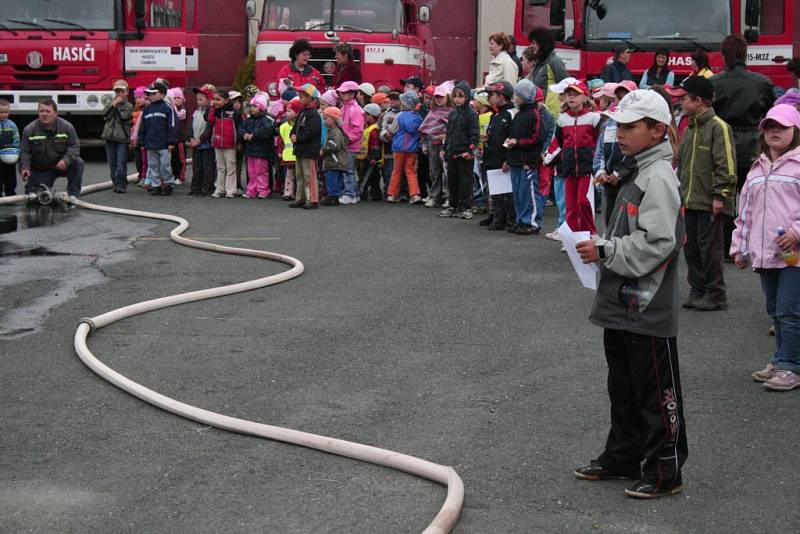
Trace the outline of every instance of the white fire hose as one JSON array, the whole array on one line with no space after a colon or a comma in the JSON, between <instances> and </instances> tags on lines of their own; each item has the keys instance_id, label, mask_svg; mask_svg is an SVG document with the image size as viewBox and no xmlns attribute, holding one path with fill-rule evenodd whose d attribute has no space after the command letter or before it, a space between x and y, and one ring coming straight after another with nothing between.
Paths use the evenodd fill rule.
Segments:
<instances>
[{"instance_id":1,"label":"white fire hose","mask_svg":"<svg viewBox=\"0 0 800 534\"><path fill-rule=\"evenodd\" d=\"M222 253L261 258L280 262L292 266L289 270L273 275L245 282L168 296L141 302L116 309L94 317L82 319L74 336L74 347L81 361L102 378L130 394L148 403L185 418L228 431L284 442L394 469L436 482L447 487L447 498L438 513L422 534L444 534L451 531L458 519L463 503L464 489L462 480L452 467L440 465L415 457L376 447L227 416L183 403L147 388L109 368L94 356L87 346L87 337L98 329L133 316L176 305L225 296L266 287L296 278L304 272L304 266L300 261L290 256L264 251L231 247L193 240L181 235L190 227L187 220L177 216L91 204L62 193L57 197L61 200L91 210L173 222L179 225L170 232L170 238L180 245ZM0 205L36 200L36 194L0 198ZM110 181L81 188L81 195L110 188L114 185ZM127 180L136 181L135 175L130 175Z\"/></svg>"}]
</instances>

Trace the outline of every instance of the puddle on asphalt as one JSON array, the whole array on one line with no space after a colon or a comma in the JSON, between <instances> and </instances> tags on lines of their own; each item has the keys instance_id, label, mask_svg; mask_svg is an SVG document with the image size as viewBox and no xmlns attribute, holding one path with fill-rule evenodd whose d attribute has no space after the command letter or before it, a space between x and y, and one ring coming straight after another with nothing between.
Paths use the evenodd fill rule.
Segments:
<instances>
[{"instance_id":1,"label":"puddle on asphalt","mask_svg":"<svg viewBox=\"0 0 800 534\"><path fill-rule=\"evenodd\" d=\"M0 215L0 234L6 234L20 231L25 229L56 225L66 221L71 217L74 210L68 207L61 205L50 205L46 206L38 205L28 205L15 208L13 212Z\"/></svg>"}]
</instances>

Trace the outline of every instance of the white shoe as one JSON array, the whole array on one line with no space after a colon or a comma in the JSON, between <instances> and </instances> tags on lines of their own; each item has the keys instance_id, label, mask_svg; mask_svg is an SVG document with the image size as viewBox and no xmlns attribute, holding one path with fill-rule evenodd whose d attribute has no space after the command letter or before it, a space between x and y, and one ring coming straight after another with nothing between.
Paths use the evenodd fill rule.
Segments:
<instances>
[{"instance_id":1,"label":"white shoe","mask_svg":"<svg viewBox=\"0 0 800 534\"><path fill-rule=\"evenodd\" d=\"M547 238L556 241L560 241L562 240L561 236L558 232L554 231L545 235Z\"/></svg>"},{"instance_id":2,"label":"white shoe","mask_svg":"<svg viewBox=\"0 0 800 534\"><path fill-rule=\"evenodd\" d=\"M446 200L442 206L442 208L446 208L444 209L450 208L450 205L449 200Z\"/></svg>"},{"instance_id":3,"label":"white shoe","mask_svg":"<svg viewBox=\"0 0 800 534\"><path fill-rule=\"evenodd\" d=\"M236 195L228 193L228 194L225 195L225 198L229 198L230 199L235 198Z\"/></svg>"},{"instance_id":4,"label":"white shoe","mask_svg":"<svg viewBox=\"0 0 800 534\"><path fill-rule=\"evenodd\" d=\"M427 196L422 199L423 204L424 203L428 203L427 202L432 199L431 198L430 196Z\"/></svg>"},{"instance_id":5,"label":"white shoe","mask_svg":"<svg viewBox=\"0 0 800 534\"><path fill-rule=\"evenodd\" d=\"M418 204L422 203L422 200L420 196L419 195L415 195L411 197L409 201L410 204Z\"/></svg>"},{"instance_id":6,"label":"white shoe","mask_svg":"<svg viewBox=\"0 0 800 534\"><path fill-rule=\"evenodd\" d=\"M389 195L388 197L387 195L386 201L392 203L396 203L400 201L400 200L397 196L393 196Z\"/></svg>"},{"instance_id":7,"label":"white shoe","mask_svg":"<svg viewBox=\"0 0 800 534\"><path fill-rule=\"evenodd\" d=\"M352 204L354 203L352 197L346 196L340 196L339 199L339 204L343 205Z\"/></svg>"},{"instance_id":8,"label":"white shoe","mask_svg":"<svg viewBox=\"0 0 800 534\"><path fill-rule=\"evenodd\" d=\"M243 192L244 193L242 189L238 189L237 187L235 194L235 196L243 196Z\"/></svg>"},{"instance_id":9,"label":"white shoe","mask_svg":"<svg viewBox=\"0 0 800 534\"><path fill-rule=\"evenodd\" d=\"M568 252L566 250L566 247L563 243L561 246L560 252L564 253Z\"/></svg>"},{"instance_id":10,"label":"white shoe","mask_svg":"<svg viewBox=\"0 0 800 534\"><path fill-rule=\"evenodd\" d=\"M212 196L210 197L217 198L221 198L222 196L222 192L218 191L216 191L210 195Z\"/></svg>"},{"instance_id":11,"label":"white shoe","mask_svg":"<svg viewBox=\"0 0 800 534\"><path fill-rule=\"evenodd\" d=\"M424 206L428 208L433 208L437 207L437 203L435 199L429 198L424 202Z\"/></svg>"},{"instance_id":12,"label":"white shoe","mask_svg":"<svg viewBox=\"0 0 800 534\"><path fill-rule=\"evenodd\" d=\"M179 186L184 184L184 181L179 179L177 179L174 181L174 185L177 186Z\"/></svg>"}]
</instances>

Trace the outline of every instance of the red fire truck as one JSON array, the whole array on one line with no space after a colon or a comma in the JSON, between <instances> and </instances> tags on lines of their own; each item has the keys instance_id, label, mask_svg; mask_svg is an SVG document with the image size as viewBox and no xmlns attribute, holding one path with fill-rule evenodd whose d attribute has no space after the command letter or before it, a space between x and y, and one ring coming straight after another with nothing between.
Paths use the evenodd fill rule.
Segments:
<instances>
[{"instance_id":1,"label":"red fire truck","mask_svg":"<svg viewBox=\"0 0 800 534\"><path fill-rule=\"evenodd\" d=\"M102 109L113 98L112 83L124 77L132 88L151 83L157 76L167 79L172 86L185 87L201 82L231 83L238 63L230 61L230 57L242 58L246 54L244 2L230 2L222 9L212 9L213 2L201 0L21 0L4 2L0 16L0 98L10 100L14 118L23 124L35 117L38 101L46 97L54 98L60 112L75 124L80 136L90 139L99 137L103 125Z\"/></svg>"},{"instance_id":2,"label":"red fire truck","mask_svg":"<svg viewBox=\"0 0 800 534\"><path fill-rule=\"evenodd\" d=\"M385 84L395 88L402 77L417 76L426 81L431 79L436 68L432 38L427 24L430 18L430 8L416 0L266 0L261 19L261 27L256 48L256 84L276 96L278 71L289 61L289 48L296 39L308 38L314 49L309 63L322 73L328 86L331 82L335 65L334 48L338 42L348 42L353 46L355 63L360 67L363 79L377 86Z\"/></svg>"},{"instance_id":3,"label":"red fire truck","mask_svg":"<svg viewBox=\"0 0 800 534\"><path fill-rule=\"evenodd\" d=\"M652 65L654 51L662 47L671 51L670 66L680 77L690 73L690 54L699 47L707 51L714 71L719 71L725 66L719 50L722 39L730 33L741 33L750 41L748 63L751 68L768 76L778 85L788 87L792 85L791 74L786 71L785 63L800 53L800 0L590 0L516 0L515 32L519 45L528 45L527 33L535 27L550 28L557 37L557 53L571 72L584 79L596 77L611 58L611 52L615 47L624 46L633 50L629 67L637 78Z\"/></svg>"}]
</instances>

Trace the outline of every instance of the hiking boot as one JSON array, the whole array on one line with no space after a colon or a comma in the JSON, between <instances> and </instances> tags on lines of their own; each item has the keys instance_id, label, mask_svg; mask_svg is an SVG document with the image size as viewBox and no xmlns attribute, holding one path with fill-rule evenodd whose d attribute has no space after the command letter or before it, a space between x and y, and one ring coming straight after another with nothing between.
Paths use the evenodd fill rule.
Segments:
<instances>
[{"instance_id":1,"label":"hiking boot","mask_svg":"<svg viewBox=\"0 0 800 534\"><path fill-rule=\"evenodd\" d=\"M800 375L791 371L784 369L775 369L773 377L763 383L765 388L774 391L788 391L800 387Z\"/></svg>"},{"instance_id":2,"label":"hiking boot","mask_svg":"<svg viewBox=\"0 0 800 534\"><path fill-rule=\"evenodd\" d=\"M607 467L600 464L598 460L591 460L589 465L581 466L575 468L574 473L577 478L584 480L596 481L601 480L618 480L622 479L637 480L641 475L641 470L639 465L624 467Z\"/></svg>"},{"instance_id":3,"label":"hiking boot","mask_svg":"<svg viewBox=\"0 0 800 534\"><path fill-rule=\"evenodd\" d=\"M626 489L624 493L627 497L643 499L652 499L676 494L682 491L682 484L679 478L677 483L670 487L660 488L654 483L642 480L640 480L630 488Z\"/></svg>"},{"instance_id":4,"label":"hiking boot","mask_svg":"<svg viewBox=\"0 0 800 534\"><path fill-rule=\"evenodd\" d=\"M485 226L487 227L492 225L493 219L494 219L492 215L490 215L478 222L479 226Z\"/></svg>"},{"instance_id":5,"label":"hiking boot","mask_svg":"<svg viewBox=\"0 0 800 534\"><path fill-rule=\"evenodd\" d=\"M297 200L299 201L294 201L288 204L288 207L293 208L302 208L305 204L306 203L302 200Z\"/></svg>"},{"instance_id":6,"label":"hiking boot","mask_svg":"<svg viewBox=\"0 0 800 534\"><path fill-rule=\"evenodd\" d=\"M763 383L773 378L777 369L773 364L770 363L769 362L765 368L751 373L753 380L757 382Z\"/></svg>"},{"instance_id":7,"label":"hiking boot","mask_svg":"<svg viewBox=\"0 0 800 534\"><path fill-rule=\"evenodd\" d=\"M724 310L728 308L727 298L723 295L715 297L707 293L703 297L694 301L694 309L701 311L707 311Z\"/></svg>"},{"instance_id":8,"label":"hiking boot","mask_svg":"<svg viewBox=\"0 0 800 534\"><path fill-rule=\"evenodd\" d=\"M703 295L689 295L688 299L681 305L685 309L696 309L696 302L703 298Z\"/></svg>"},{"instance_id":9,"label":"hiking boot","mask_svg":"<svg viewBox=\"0 0 800 534\"><path fill-rule=\"evenodd\" d=\"M450 218L454 216L455 210L452 208L448 207L443 209L439 212L438 217L445 218Z\"/></svg>"}]
</instances>

